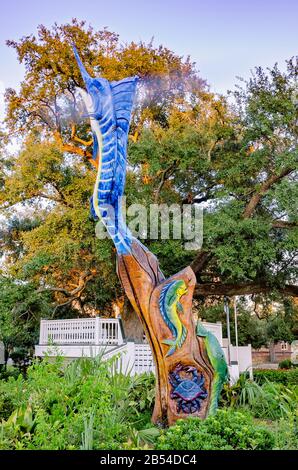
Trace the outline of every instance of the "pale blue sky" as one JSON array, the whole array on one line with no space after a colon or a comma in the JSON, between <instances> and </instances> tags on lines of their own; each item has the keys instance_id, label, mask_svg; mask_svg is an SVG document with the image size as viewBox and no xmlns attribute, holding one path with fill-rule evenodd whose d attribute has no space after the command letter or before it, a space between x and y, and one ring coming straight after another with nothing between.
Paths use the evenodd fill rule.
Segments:
<instances>
[{"instance_id":1,"label":"pale blue sky","mask_svg":"<svg viewBox=\"0 0 298 470\"><path fill-rule=\"evenodd\" d=\"M107 26L110 30L119 33L122 41L140 40L149 41L154 35L156 45L162 43L181 55L190 55L197 65L202 77L207 79L214 91L223 92L233 87L237 75L247 78L254 65L271 66L277 61L281 64L288 58L298 53L298 0L249 0L204 1L198 0L113 0L109 1L99 0L0 0L0 89L9 86L16 87L22 78L23 70L17 61L15 53L4 44L6 39L16 39L35 32L38 24L51 25L55 22L62 23L69 21L73 17L84 19L98 29Z\"/></svg>"}]
</instances>

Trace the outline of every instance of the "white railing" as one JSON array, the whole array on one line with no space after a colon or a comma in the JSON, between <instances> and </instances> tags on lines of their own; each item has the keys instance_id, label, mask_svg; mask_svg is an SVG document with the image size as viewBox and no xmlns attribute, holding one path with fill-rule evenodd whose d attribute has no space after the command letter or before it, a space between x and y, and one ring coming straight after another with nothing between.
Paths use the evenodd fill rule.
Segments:
<instances>
[{"instance_id":1,"label":"white railing","mask_svg":"<svg viewBox=\"0 0 298 470\"><path fill-rule=\"evenodd\" d=\"M121 345L124 341L119 319L107 319L97 317L93 318L60 320L41 320L40 327L40 336L39 345L46 345L51 344L56 345L67 345L71 344L80 345Z\"/></svg>"},{"instance_id":2,"label":"white railing","mask_svg":"<svg viewBox=\"0 0 298 470\"><path fill-rule=\"evenodd\" d=\"M103 355L103 359L106 360L116 357L113 369L118 372L131 375L140 374L146 372L155 372L154 363L152 353L149 344L137 344L133 342L128 342L119 347L114 348Z\"/></svg>"},{"instance_id":3,"label":"white railing","mask_svg":"<svg viewBox=\"0 0 298 470\"><path fill-rule=\"evenodd\" d=\"M124 343L122 346L116 347L109 351L103 353L102 360L108 360L114 358L112 372L127 374L131 374L132 364L133 358L131 357L130 350L127 343Z\"/></svg>"},{"instance_id":4,"label":"white railing","mask_svg":"<svg viewBox=\"0 0 298 470\"><path fill-rule=\"evenodd\" d=\"M119 372L128 373L132 375L147 372L155 372L154 362L151 350L149 344L139 344L132 342L125 342L119 318L115 319L96 318L60 320L41 320L39 345L36 346L36 355L42 357L47 353L50 357L58 353L51 347L57 345L59 348L59 353L63 356L70 358L82 357L83 356L89 357L103 353L103 359L107 360L116 355L116 360L114 364L114 369ZM222 346L222 327L221 323L213 324L215 323L202 322L206 329L216 335ZM244 358L242 357L245 351L245 367L246 369L249 355L246 354L246 348L239 348L238 354L239 358L239 366L241 369Z\"/></svg>"},{"instance_id":5,"label":"white railing","mask_svg":"<svg viewBox=\"0 0 298 470\"><path fill-rule=\"evenodd\" d=\"M154 362L151 350L149 344L135 344L135 350L134 363L135 373L138 374L145 372L154 372Z\"/></svg>"}]
</instances>

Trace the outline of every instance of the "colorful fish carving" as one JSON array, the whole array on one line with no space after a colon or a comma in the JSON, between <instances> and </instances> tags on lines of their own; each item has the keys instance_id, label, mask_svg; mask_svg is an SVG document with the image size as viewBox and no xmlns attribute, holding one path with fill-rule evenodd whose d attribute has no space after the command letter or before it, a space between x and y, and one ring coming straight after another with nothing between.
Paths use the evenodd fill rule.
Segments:
<instances>
[{"instance_id":1,"label":"colorful fish carving","mask_svg":"<svg viewBox=\"0 0 298 470\"><path fill-rule=\"evenodd\" d=\"M75 46L73 46L75 56L83 78L87 91L80 89L81 94L89 115L93 137L93 158L98 164L97 176L91 203L91 214L103 222L116 247L118 254L126 254L130 252L133 238L123 220L121 204L121 198L124 192L126 169L126 153L127 141L132 109L138 77L129 77L119 81L110 82L103 78L92 78L87 72L79 56Z\"/></svg>"},{"instance_id":2,"label":"colorful fish carving","mask_svg":"<svg viewBox=\"0 0 298 470\"><path fill-rule=\"evenodd\" d=\"M182 323L178 314L178 312L183 314L183 308L180 302L180 298L188 291L186 284L183 280L174 280L163 287L160 294L159 301L159 306L162 317L166 324L169 328L173 336L173 339L166 339L162 343L171 346L166 355L166 357L171 355L179 348L183 345L187 335L187 331L185 327Z\"/></svg>"},{"instance_id":3,"label":"colorful fish carving","mask_svg":"<svg viewBox=\"0 0 298 470\"><path fill-rule=\"evenodd\" d=\"M197 324L196 331L197 336L203 337L208 357L214 372L208 415L211 415L215 413L218 407L218 402L219 398L223 385L228 379L228 369L223 350L222 349L216 337L201 324L200 320Z\"/></svg>"}]
</instances>

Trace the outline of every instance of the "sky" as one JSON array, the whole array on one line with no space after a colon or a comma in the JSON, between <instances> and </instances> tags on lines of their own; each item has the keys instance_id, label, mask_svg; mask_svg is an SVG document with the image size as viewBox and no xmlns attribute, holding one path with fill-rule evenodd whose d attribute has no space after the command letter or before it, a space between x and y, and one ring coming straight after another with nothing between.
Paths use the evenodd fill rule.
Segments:
<instances>
[{"instance_id":1,"label":"sky","mask_svg":"<svg viewBox=\"0 0 298 470\"><path fill-rule=\"evenodd\" d=\"M211 90L220 93L225 93L227 89L232 89L237 81L237 75L247 79L255 65L272 66L277 61L281 66L286 59L298 54L298 0L204 0L114 0L110 1L102 0L0 0L0 116L3 115L3 92L6 87L17 87L23 77L23 68L17 61L15 51L4 44L7 39L16 39L35 33L38 25L43 24L49 27L55 22L59 24L68 22L74 17L85 20L98 30L106 26L110 30L119 34L122 42L143 40L148 42L153 36L155 45L162 44L182 56L190 55L191 59L195 61L202 77L210 84Z\"/></svg>"}]
</instances>

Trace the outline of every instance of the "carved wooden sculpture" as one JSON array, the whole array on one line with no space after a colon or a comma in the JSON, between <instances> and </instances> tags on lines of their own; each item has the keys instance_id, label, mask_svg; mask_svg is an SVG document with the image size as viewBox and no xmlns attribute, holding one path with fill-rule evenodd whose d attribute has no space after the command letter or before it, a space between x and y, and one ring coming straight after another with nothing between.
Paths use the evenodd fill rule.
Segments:
<instances>
[{"instance_id":1,"label":"carved wooden sculpture","mask_svg":"<svg viewBox=\"0 0 298 470\"><path fill-rule=\"evenodd\" d=\"M98 170L93 195L91 199L91 210L94 217L102 220L117 249L117 271L125 292L142 323L155 360L157 384L155 406L152 420L156 423L171 424L179 418L194 416L203 418L216 411L219 395L223 384L227 378L227 367L223 353L217 340L210 332L206 331L201 323L195 324L192 314L192 301L196 278L190 266L168 279L164 278L155 256L131 234L123 221L121 205L121 197L124 193L126 169L126 149L131 113L138 77L126 78L117 82L110 82L102 78L91 78L85 69L74 46L74 51L87 91L80 90L89 114L93 137L93 158Z\"/></svg>"}]
</instances>

